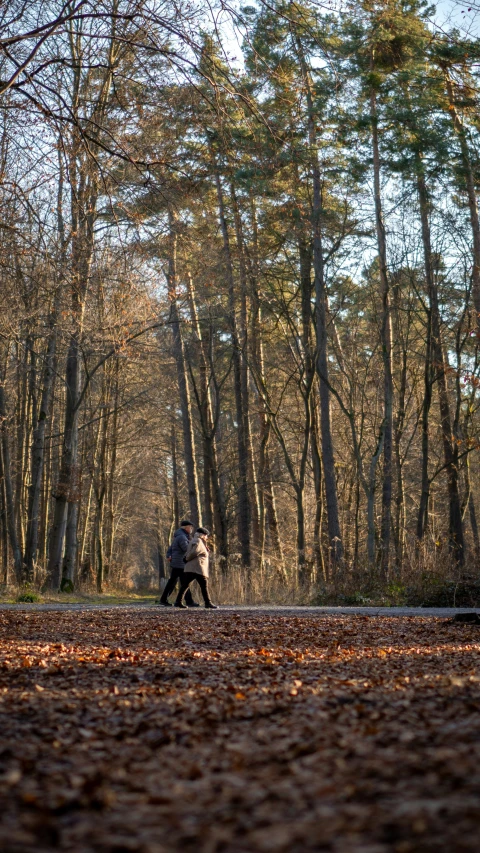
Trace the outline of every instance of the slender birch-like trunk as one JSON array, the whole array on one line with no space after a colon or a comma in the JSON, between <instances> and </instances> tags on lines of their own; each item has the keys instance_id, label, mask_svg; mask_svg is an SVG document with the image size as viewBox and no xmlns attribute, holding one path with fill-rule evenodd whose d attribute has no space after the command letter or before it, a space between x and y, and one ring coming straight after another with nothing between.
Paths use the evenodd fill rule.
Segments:
<instances>
[{"instance_id":1,"label":"slender birch-like trunk","mask_svg":"<svg viewBox=\"0 0 480 853\"><path fill-rule=\"evenodd\" d=\"M322 186L318 156L317 121L309 72L302 47L301 40L297 37L296 42L307 98L309 143L310 147L313 194L312 224L315 303L315 327L317 343L316 367L319 379L320 416L323 468L324 475L330 557L333 567L343 561L343 547L340 527L331 416L327 329L327 296L325 278L322 231L323 219Z\"/></svg>"},{"instance_id":2,"label":"slender birch-like trunk","mask_svg":"<svg viewBox=\"0 0 480 853\"><path fill-rule=\"evenodd\" d=\"M431 344L439 403L445 466L446 471L449 503L449 548L456 562L462 567L465 560L464 539L459 489L458 443L453 433L446 371L448 364L444 351L441 329L441 322L437 287L433 268L429 216L429 197L424 175L423 164L419 155L417 155L417 188L420 210L426 279L430 305L431 319Z\"/></svg>"},{"instance_id":3,"label":"slender birch-like trunk","mask_svg":"<svg viewBox=\"0 0 480 853\"><path fill-rule=\"evenodd\" d=\"M8 419L3 381L0 380L0 430L2 457L3 478L4 484L4 496L6 515L6 522L13 559L15 575L17 582L20 583L23 575L23 561L15 524L15 512L13 486L11 476L10 453L10 447L8 429Z\"/></svg>"},{"instance_id":4,"label":"slender birch-like trunk","mask_svg":"<svg viewBox=\"0 0 480 853\"><path fill-rule=\"evenodd\" d=\"M26 576L29 583L33 580L38 553L39 539L40 510L45 461L45 438L47 426L50 418L55 379L55 361L57 338L57 330L56 326L58 310L58 302L57 297L49 321L49 333L42 374L42 389L38 414L35 412L36 422L34 426L31 454L31 462L25 556Z\"/></svg>"},{"instance_id":5,"label":"slender birch-like trunk","mask_svg":"<svg viewBox=\"0 0 480 853\"><path fill-rule=\"evenodd\" d=\"M375 218L382 304L381 343L384 375L383 380L384 423L383 436L383 470L381 536L381 570L385 578L388 574L390 563L390 553L393 467L392 463L393 439L393 386L392 363L392 330L389 280L387 266L387 248L382 206L380 178L380 158L378 134L378 117L376 95L374 88L370 90L370 108L373 162Z\"/></svg>"},{"instance_id":6,"label":"slender birch-like trunk","mask_svg":"<svg viewBox=\"0 0 480 853\"><path fill-rule=\"evenodd\" d=\"M230 185L230 196L234 220L236 241L238 256L240 291L239 329L241 353L240 363L244 433L247 451L248 477L248 487L250 498L250 508L253 546L258 550L260 543L260 516L258 490L258 486L255 474L255 464L251 434L250 409L250 398L248 356L250 345L248 338L248 310L247 273L243 225L234 184L231 180Z\"/></svg>"},{"instance_id":7,"label":"slender birch-like trunk","mask_svg":"<svg viewBox=\"0 0 480 853\"><path fill-rule=\"evenodd\" d=\"M201 524L201 517L198 478L191 408L190 391L188 381L184 345L180 325L180 318L178 309L177 280L177 229L175 217L173 212L170 208L169 214L170 236L170 252L168 270L168 291L170 303L170 324L172 329L173 345L173 351L176 367L179 398L182 417L183 445L189 502L190 516L193 524L197 526Z\"/></svg>"},{"instance_id":8,"label":"slender birch-like trunk","mask_svg":"<svg viewBox=\"0 0 480 853\"><path fill-rule=\"evenodd\" d=\"M251 567L251 554L250 531L251 509L248 488L248 459L249 451L245 429L244 408L244 403L242 391L242 383L241 346L238 325L235 284L231 249L220 175L211 149L217 195L218 210L223 242L223 250L224 268L227 281L229 306L229 318L233 352L234 389L235 399L237 443L239 477L238 492L238 536L240 544L242 562L248 571Z\"/></svg>"},{"instance_id":9,"label":"slender birch-like trunk","mask_svg":"<svg viewBox=\"0 0 480 853\"><path fill-rule=\"evenodd\" d=\"M200 392L201 398L198 400L203 442L205 495L209 497L215 532L215 543L223 560L221 569L225 571L228 554L228 537L226 508L224 496L218 472L216 437L219 410L216 418L214 414L208 374L208 352L207 343L204 338L199 320L194 287L191 275L187 276L191 318L199 348ZM217 408L220 403L217 399ZM206 521L207 527L210 522Z\"/></svg>"}]
</instances>

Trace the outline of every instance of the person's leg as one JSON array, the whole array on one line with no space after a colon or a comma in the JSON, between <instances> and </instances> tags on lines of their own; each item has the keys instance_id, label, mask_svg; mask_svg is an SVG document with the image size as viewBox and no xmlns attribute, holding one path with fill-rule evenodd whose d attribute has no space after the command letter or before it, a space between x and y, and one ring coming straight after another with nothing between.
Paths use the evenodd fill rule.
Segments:
<instances>
[{"instance_id":1,"label":"person's leg","mask_svg":"<svg viewBox=\"0 0 480 853\"><path fill-rule=\"evenodd\" d=\"M190 584L193 579L192 573L187 572L183 571L180 580L180 589L176 599L173 606L180 607L187 607L183 602L183 598L188 589Z\"/></svg>"},{"instance_id":2,"label":"person's leg","mask_svg":"<svg viewBox=\"0 0 480 853\"><path fill-rule=\"evenodd\" d=\"M183 569L172 568L171 573L160 599L160 603L166 605L168 604L168 598L175 588L177 583L178 579L182 577L183 573Z\"/></svg>"},{"instance_id":3,"label":"person's leg","mask_svg":"<svg viewBox=\"0 0 480 853\"><path fill-rule=\"evenodd\" d=\"M202 575L197 575L196 578L201 590L204 602L206 608L211 609L216 609L216 605L213 604L210 598L208 586L208 579Z\"/></svg>"},{"instance_id":4,"label":"person's leg","mask_svg":"<svg viewBox=\"0 0 480 853\"><path fill-rule=\"evenodd\" d=\"M188 607L198 607L199 605L195 601L191 591L188 587L185 594L185 602ZM180 583L182 579L180 576Z\"/></svg>"}]
</instances>

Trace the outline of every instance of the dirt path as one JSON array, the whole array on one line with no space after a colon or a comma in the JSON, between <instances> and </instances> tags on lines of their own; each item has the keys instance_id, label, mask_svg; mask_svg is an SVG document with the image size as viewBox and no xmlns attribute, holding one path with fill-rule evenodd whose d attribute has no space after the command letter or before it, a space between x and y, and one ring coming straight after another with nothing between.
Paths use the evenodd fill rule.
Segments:
<instances>
[{"instance_id":1,"label":"dirt path","mask_svg":"<svg viewBox=\"0 0 480 853\"><path fill-rule=\"evenodd\" d=\"M426 615L389 617L328 609L222 609L214 612L173 611L150 607L83 608L6 610L0 613L0 846L2 853L129 853L307 853L314 851L340 853L406 853L476 851L480 846L480 628Z\"/></svg>"}]
</instances>

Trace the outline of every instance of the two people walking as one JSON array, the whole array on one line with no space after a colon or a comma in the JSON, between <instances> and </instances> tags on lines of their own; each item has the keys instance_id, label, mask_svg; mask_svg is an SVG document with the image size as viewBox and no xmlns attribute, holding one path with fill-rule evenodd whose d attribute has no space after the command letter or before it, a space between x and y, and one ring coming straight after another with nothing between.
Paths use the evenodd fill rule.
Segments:
<instances>
[{"instance_id":1,"label":"two people walking","mask_svg":"<svg viewBox=\"0 0 480 853\"><path fill-rule=\"evenodd\" d=\"M209 532L206 528L198 527L192 538L193 526L190 521L185 520L181 522L180 528L175 532L173 540L167 552L167 557L171 564L171 573L160 600L160 604L164 606L170 606L168 599L180 580L180 588L174 606L183 608L199 606L193 599L189 588L192 581L196 580L202 593L205 609L216 609L210 598L208 586L209 568L209 551L207 543Z\"/></svg>"}]
</instances>

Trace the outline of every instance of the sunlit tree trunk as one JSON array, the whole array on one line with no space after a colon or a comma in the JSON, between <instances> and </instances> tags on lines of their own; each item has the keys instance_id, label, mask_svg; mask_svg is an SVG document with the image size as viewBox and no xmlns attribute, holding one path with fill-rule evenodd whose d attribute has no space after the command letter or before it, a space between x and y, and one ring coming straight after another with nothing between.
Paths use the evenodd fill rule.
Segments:
<instances>
[{"instance_id":1,"label":"sunlit tree trunk","mask_svg":"<svg viewBox=\"0 0 480 853\"><path fill-rule=\"evenodd\" d=\"M179 399L182 416L183 445L189 501L190 516L193 524L197 526L201 523L201 519L198 480L190 396L184 348L180 325L177 296L177 230L174 212L170 209L169 213L170 233L170 250L168 272L168 288L170 304L170 322L173 339L173 351L176 367Z\"/></svg>"},{"instance_id":2,"label":"sunlit tree trunk","mask_svg":"<svg viewBox=\"0 0 480 853\"><path fill-rule=\"evenodd\" d=\"M315 327L317 343L316 367L319 379L320 413L320 421L327 516L328 535L330 550L329 556L334 566L343 560L343 547L340 527L334 451L332 431L327 332L327 297L325 281L322 232L323 220L322 185L318 159L317 122L309 71L306 64L301 40L297 37L296 42L307 97L309 142L310 146L313 193L312 222L314 282L315 296Z\"/></svg>"},{"instance_id":3,"label":"sunlit tree trunk","mask_svg":"<svg viewBox=\"0 0 480 853\"><path fill-rule=\"evenodd\" d=\"M390 289L387 266L387 251L380 185L380 158L378 134L378 120L376 94L374 88L371 88L370 99L373 164L375 220L378 254L380 283L382 303L381 340L384 376L383 381L384 422L383 433L383 473L382 496L381 545L381 569L384 576L388 575L390 560L391 517L392 509L392 478L393 470L392 461L393 439L393 386L392 363L392 333L390 295Z\"/></svg>"},{"instance_id":4,"label":"sunlit tree trunk","mask_svg":"<svg viewBox=\"0 0 480 853\"><path fill-rule=\"evenodd\" d=\"M446 373L448 365L443 346L441 330L441 322L437 288L433 266L429 220L429 200L421 158L417 154L417 188L419 201L426 277L431 316L431 340L432 356L435 363L435 373L439 402L444 456L448 487L449 509L449 548L458 565L463 565L465 560L463 527L459 492L458 445L453 433Z\"/></svg>"},{"instance_id":5,"label":"sunlit tree trunk","mask_svg":"<svg viewBox=\"0 0 480 853\"><path fill-rule=\"evenodd\" d=\"M41 497L45 466L45 438L47 426L50 418L55 378L55 358L57 338L57 310L55 306L50 317L50 329L46 352L44 358L41 398L38 415L35 411L36 422L34 426L31 454L31 466L26 541L25 560L27 580L31 582L34 576L38 550Z\"/></svg>"},{"instance_id":6,"label":"sunlit tree trunk","mask_svg":"<svg viewBox=\"0 0 480 853\"><path fill-rule=\"evenodd\" d=\"M241 550L242 563L249 570L251 566L250 526L251 514L250 499L248 489L248 464L249 450L245 431L244 404L242 389L241 343L238 328L235 282L228 227L226 218L221 179L216 163L213 162L217 195L218 210L223 242L223 258L228 290L230 331L232 339L236 425L239 480L238 489L238 534Z\"/></svg>"},{"instance_id":7,"label":"sunlit tree trunk","mask_svg":"<svg viewBox=\"0 0 480 853\"><path fill-rule=\"evenodd\" d=\"M23 575L23 561L19 542L15 525L15 514L13 484L12 483L10 461L10 449L8 429L8 415L6 409L6 404L4 386L0 379L0 428L2 455L2 463L4 486L4 497L6 513L6 522L13 559L15 575L17 582L20 583Z\"/></svg>"},{"instance_id":8,"label":"sunlit tree trunk","mask_svg":"<svg viewBox=\"0 0 480 853\"><path fill-rule=\"evenodd\" d=\"M247 357L250 349L250 343L248 339L248 310L247 273L242 219L234 184L230 182L230 196L234 218L239 270L240 296L239 332L240 336L241 357L240 361L243 417L244 424L243 428L247 452L248 474L248 489L250 496L250 508L253 546L258 550L260 543L260 517L258 487L255 472L255 464L251 432L249 374Z\"/></svg>"}]
</instances>

